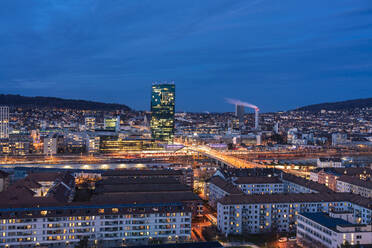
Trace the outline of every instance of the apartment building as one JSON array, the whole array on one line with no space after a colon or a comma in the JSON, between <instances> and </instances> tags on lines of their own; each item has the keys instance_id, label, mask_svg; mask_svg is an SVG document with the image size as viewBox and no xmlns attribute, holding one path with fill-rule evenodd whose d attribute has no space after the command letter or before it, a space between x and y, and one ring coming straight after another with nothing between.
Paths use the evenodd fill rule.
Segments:
<instances>
[{"instance_id":1,"label":"apartment building","mask_svg":"<svg viewBox=\"0 0 372 248\"><path fill-rule=\"evenodd\" d=\"M64 175L56 173L39 173L31 175L13 185L7 191L0 193L0 243L0 247L40 246L57 247L74 247L81 240L87 240L90 247L94 245L101 247L116 247L132 244L145 244L153 242L181 242L190 240L192 214L198 213L201 200L193 194L191 188L182 184L175 178L111 178L100 181L92 195L88 197L83 193L72 190L74 182L68 174Z\"/></svg>"},{"instance_id":2,"label":"apartment building","mask_svg":"<svg viewBox=\"0 0 372 248\"><path fill-rule=\"evenodd\" d=\"M257 177L238 177L235 181L234 179L233 184L238 186L245 194L271 194L284 193L284 185L282 181L277 177L267 177L259 176Z\"/></svg>"},{"instance_id":3,"label":"apartment building","mask_svg":"<svg viewBox=\"0 0 372 248\"><path fill-rule=\"evenodd\" d=\"M281 180L284 184L284 191L288 193L312 193L329 192L333 192L329 188L325 186L315 182L299 177L290 174L282 173L280 178Z\"/></svg>"},{"instance_id":4,"label":"apartment building","mask_svg":"<svg viewBox=\"0 0 372 248\"><path fill-rule=\"evenodd\" d=\"M367 181L370 180L372 174L372 170L368 168L355 168L351 167L353 168L318 168L310 172L310 180L317 182L324 185L328 187L333 191L337 191L337 179L341 176L352 176L359 179Z\"/></svg>"},{"instance_id":5,"label":"apartment building","mask_svg":"<svg viewBox=\"0 0 372 248\"><path fill-rule=\"evenodd\" d=\"M0 247L18 247L26 245L30 247L45 245L49 247L73 247L81 240L87 238L90 245L97 244L103 247L136 243L147 243L151 240L160 241L181 241L190 239L191 225L191 211L184 204L175 202L171 203L150 197L147 199L139 198L129 201L125 199L110 201L98 201L63 205L46 201L40 201L27 204L20 208L12 208L3 202L0 207L0 229L2 234L0 238Z\"/></svg>"},{"instance_id":6,"label":"apartment building","mask_svg":"<svg viewBox=\"0 0 372 248\"><path fill-rule=\"evenodd\" d=\"M225 179L219 176L214 176L207 182L206 187L207 196L209 200L209 204L213 207L216 207L217 201L222 198L229 195L238 195L243 193L248 195L255 194L269 194L292 193L308 193L331 192L331 190L325 186L305 179L288 174L283 173L279 176L252 176L234 177Z\"/></svg>"},{"instance_id":7,"label":"apartment building","mask_svg":"<svg viewBox=\"0 0 372 248\"><path fill-rule=\"evenodd\" d=\"M310 244L313 246L332 248L337 248L347 244L354 246L355 245L372 244L372 226L370 225L353 224L341 218L335 218L324 213L302 213L297 215L297 242L305 245L306 246Z\"/></svg>"},{"instance_id":8,"label":"apartment building","mask_svg":"<svg viewBox=\"0 0 372 248\"><path fill-rule=\"evenodd\" d=\"M349 176L341 176L337 179L336 188L337 192L351 192L351 193L363 196L363 197L372 198L372 181L367 180L367 181L359 179L360 178Z\"/></svg>"},{"instance_id":9,"label":"apartment building","mask_svg":"<svg viewBox=\"0 0 372 248\"><path fill-rule=\"evenodd\" d=\"M126 170L122 169L124 170L114 170L108 171L102 174L102 178L104 179L113 178L162 178L171 177L175 178L180 182L189 186L192 187L194 182L193 174L193 170L183 169L176 170L170 169L158 169L150 170L152 169L140 170L132 170L128 169Z\"/></svg>"},{"instance_id":10,"label":"apartment building","mask_svg":"<svg viewBox=\"0 0 372 248\"><path fill-rule=\"evenodd\" d=\"M207 181L206 186L206 195L209 201L209 205L213 207L217 207L217 201L222 198L226 196L233 195L239 195L243 194L243 191L238 187L230 182L225 180L219 176L215 176L213 177Z\"/></svg>"},{"instance_id":11,"label":"apartment building","mask_svg":"<svg viewBox=\"0 0 372 248\"><path fill-rule=\"evenodd\" d=\"M269 196L265 195L233 195L227 196L219 200L217 204L217 225L219 230L226 235L233 234L273 232L294 232L296 228L297 215L300 213L310 213L336 211L352 211L357 224L371 224L372 205L369 199L346 193L323 193L273 194Z\"/></svg>"}]
</instances>

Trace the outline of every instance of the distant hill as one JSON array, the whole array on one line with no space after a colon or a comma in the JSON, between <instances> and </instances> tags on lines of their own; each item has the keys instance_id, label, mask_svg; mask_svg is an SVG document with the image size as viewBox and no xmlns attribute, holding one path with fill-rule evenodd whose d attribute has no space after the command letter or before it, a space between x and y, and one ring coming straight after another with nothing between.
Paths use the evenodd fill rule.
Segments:
<instances>
[{"instance_id":1,"label":"distant hill","mask_svg":"<svg viewBox=\"0 0 372 248\"><path fill-rule=\"evenodd\" d=\"M316 112L324 109L325 110L337 111L344 110L349 110L357 108L365 108L372 107L372 98L367 98L363 99L359 99L343 101L339 102L325 103L310 105L306 106L296 109L296 111L307 111Z\"/></svg>"},{"instance_id":2,"label":"distant hill","mask_svg":"<svg viewBox=\"0 0 372 248\"><path fill-rule=\"evenodd\" d=\"M105 111L114 110L122 110L129 111L130 109L128 106L120 104L104 103L91 101L81 100L76 100L66 99L51 97L42 97L38 96L34 97L29 97L18 95L10 95L0 94L0 105L4 105L16 107L33 108L59 108L81 110L107 110Z\"/></svg>"}]
</instances>

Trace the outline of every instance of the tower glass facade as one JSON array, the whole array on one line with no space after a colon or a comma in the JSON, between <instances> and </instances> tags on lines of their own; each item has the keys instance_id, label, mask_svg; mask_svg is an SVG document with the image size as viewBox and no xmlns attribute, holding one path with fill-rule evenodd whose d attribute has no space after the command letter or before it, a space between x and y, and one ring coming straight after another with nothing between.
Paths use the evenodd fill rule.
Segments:
<instances>
[{"instance_id":1,"label":"tower glass facade","mask_svg":"<svg viewBox=\"0 0 372 248\"><path fill-rule=\"evenodd\" d=\"M174 133L174 125L175 103L175 83L153 83L152 87L151 102L151 131L153 139L170 143L173 141Z\"/></svg>"}]
</instances>

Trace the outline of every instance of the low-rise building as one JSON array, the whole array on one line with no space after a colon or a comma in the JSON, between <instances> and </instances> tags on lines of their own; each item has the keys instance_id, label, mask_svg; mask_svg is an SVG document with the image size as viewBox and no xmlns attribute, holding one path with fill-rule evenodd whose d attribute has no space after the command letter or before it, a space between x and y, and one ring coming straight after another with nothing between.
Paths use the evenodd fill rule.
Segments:
<instances>
[{"instance_id":1,"label":"low-rise building","mask_svg":"<svg viewBox=\"0 0 372 248\"><path fill-rule=\"evenodd\" d=\"M302 213L297 215L297 242L305 244L310 244L317 247L337 248L347 244L354 246L355 245L372 244L372 228L371 224L368 225L354 224L340 218L334 218L324 213Z\"/></svg>"},{"instance_id":2,"label":"low-rise building","mask_svg":"<svg viewBox=\"0 0 372 248\"><path fill-rule=\"evenodd\" d=\"M321 168L325 168L329 167L338 168L343 167L342 162L342 160L338 158L318 158L317 163L317 167Z\"/></svg>"}]
</instances>

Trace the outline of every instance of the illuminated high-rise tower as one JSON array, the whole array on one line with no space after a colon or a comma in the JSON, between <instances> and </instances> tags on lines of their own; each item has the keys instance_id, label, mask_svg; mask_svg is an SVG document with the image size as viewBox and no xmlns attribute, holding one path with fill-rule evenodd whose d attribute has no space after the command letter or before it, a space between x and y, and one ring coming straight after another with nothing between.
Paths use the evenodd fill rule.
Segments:
<instances>
[{"instance_id":1,"label":"illuminated high-rise tower","mask_svg":"<svg viewBox=\"0 0 372 248\"><path fill-rule=\"evenodd\" d=\"M174 125L175 103L175 86L174 81L170 83L153 83L152 87L151 100L151 119L150 123L152 136L155 140L164 141L170 143L173 141L174 133Z\"/></svg>"},{"instance_id":2,"label":"illuminated high-rise tower","mask_svg":"<svg viewBox=\"0 0 372 248\"><path fill-rule=\"evenodd\" d=\"M9 138L9 107L7 106L0 106L0 139L5 139Z\"/></svg>"}]
</instances>

